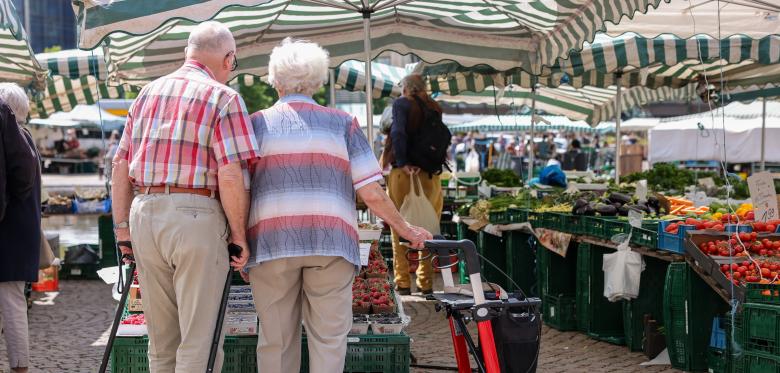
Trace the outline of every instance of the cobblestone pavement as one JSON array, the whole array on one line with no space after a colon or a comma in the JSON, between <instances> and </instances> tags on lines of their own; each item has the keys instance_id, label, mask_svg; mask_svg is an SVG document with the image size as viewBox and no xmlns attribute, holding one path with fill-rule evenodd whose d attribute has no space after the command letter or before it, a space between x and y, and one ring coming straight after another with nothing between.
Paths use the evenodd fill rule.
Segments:
<instances>
[{"instance_id":1,"label":"cobblestone pavement","mask_svg":"<svg viewBox=\"0 0 780 373\"><path fill-rule=\"evenodd\" d=\"M35 303L30 311L31 349L33 372L70 373L95 372L99 365L116 303L110 299L110 287L99 281L60 281L60 293L35 294ZM629 352L625 347L592 340L580 333L558 331L544 327L538 372L678 372L670 367L639 367L639 363L647 359L641 354ZM414 297L404 297L405 310L413 320L407 332L413 337L412 351L419 364L451 366L455 365L451 347L448 325L442 314L434 312L433 303ZM0 343L0 373L8 372L5 344L4 339ZM430 369L412 369L415 373L436 372Z\"/></svg>"}]
</instances>

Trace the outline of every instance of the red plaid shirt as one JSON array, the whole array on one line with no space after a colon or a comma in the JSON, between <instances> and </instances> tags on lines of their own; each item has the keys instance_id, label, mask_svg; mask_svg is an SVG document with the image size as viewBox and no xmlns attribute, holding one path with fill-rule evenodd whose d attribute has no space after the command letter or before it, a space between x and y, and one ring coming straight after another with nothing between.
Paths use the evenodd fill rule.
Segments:
<instances>
[{"instance_id":1,"label":"red plaid shirt","mask_svg":"<svg viewBox=\"0 0 780 373\"><path fill-rule=\"evenodd\" d=\"M195 61L188 61L174 73L156 80L144 87L129 110L128 119L114 160L123 159L129 161L129 175L134 184L141 187L166 185L180 187L218 189L217 176L218 167L234 162L248 160L258 156L259 151L255 135L243 101L237 92L216 81L207 67Z\"/></svg>"}]
</instances>

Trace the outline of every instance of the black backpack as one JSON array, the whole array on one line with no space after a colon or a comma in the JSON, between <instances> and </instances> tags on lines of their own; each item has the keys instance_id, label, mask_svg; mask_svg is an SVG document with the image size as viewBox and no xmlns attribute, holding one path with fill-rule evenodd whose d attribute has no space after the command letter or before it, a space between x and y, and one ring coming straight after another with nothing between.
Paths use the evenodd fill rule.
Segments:
<instances>
[{"instance_id":1,"label":"black backpack","mask_svg":"<svg viewBox=\"0 0 780 373\"><path fill-rule=\"evenodd\" d=\"M437 175L441 173L443 167L450 168L447 164L447 153L451 143L452 135L450 131L442 121L441 113L430 108L418 97L415 96L414 99L420 107L424 116L421 126L413 133L409 133L407 155L410 164L416 166L432 175Z\"/></svg>"}]
</instances>

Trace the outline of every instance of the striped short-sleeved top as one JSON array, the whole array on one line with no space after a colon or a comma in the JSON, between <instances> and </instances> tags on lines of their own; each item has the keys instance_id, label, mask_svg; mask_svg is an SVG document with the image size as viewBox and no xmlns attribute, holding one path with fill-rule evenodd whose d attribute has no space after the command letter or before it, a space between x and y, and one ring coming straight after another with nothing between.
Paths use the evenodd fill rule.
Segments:
<instances>
[{"instance_id":1,"label":"striped short-sleeved top","mask_svg":"<svg viewBox=\"0 0 780 373\"><path fill-rule=\"evenodd\" d=\"M308 96L293 95L283 97L271 108L255 113L251 118L261 156L250 163L251 179L251 204L248 227L248 238L252 252L248 267L274 259L305 256L338 256L360 266L355 198L355 190L382 178L381 171L373 152L355 117L342 111L321 106Z\"/></svg>"}]
</instances>

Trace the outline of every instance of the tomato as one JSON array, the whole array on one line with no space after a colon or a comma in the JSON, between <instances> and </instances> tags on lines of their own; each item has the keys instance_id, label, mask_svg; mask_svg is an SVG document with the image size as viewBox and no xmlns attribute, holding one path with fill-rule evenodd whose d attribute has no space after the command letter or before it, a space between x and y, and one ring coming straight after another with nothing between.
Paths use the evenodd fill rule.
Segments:
<instances>
[{"instance_id":1,"label":"tomato","mask_svg":"<svg viewBox=\"0 0 780 373\"><path fill-rule=\"evenodd\" d=\"M765 230L766 226L766 224L761 222L757 222L753 223L753 230L762 232Z\"/></svg>"},{"instance_id":2,"label":"tomato","mask_svg":"<svg viewBox=\"0 0 780 373\"><path fill-rule=\"evenodd\" d=\"M772 263L774 264L770 264L769 269L772 271L777 271L780 267L780 266L777 266L779 265Z\"/></svg>"},{"instance_id":3,"label":"tomato","mask_svg":"<svg viewBox=\"0 0 780 373\"><path fill-rule=\"evenodd\" d=\"M765 230L768 232L775 232L776 230L776 225L772 224L767 224Z\"/></svg>"},{"instance_id":4,"label":"tomato","mask_svg":"<svg viewBox=\"0 0 780 373\"><path fill-rule=\"evenodd\" d=\"M760 272L762 277L767 277L769 276L771 271L767 268L762 268Z\"/></svg>"},{"instance_id":5,"label":"tomato","mask_svg":"<svg viewBox=\"0 0 780 373\"><path fill-rule=\"evenodd\" d=\"M773 256L775 255L775 251L773 250L767 250L767 251L766 255L769 256Z\"/></svg>"},{"instance_id":6,"label":"tomato","mask_svg":"<svg viewBox=\"0 0 780 373\"><path fill-rule=\"evenodd\" d=\"M713 226L712 227L711 229L718 231L724 231L724 226L721 224L717 224Z\"/></svg>"},{"instance_id":7,"label":"tomato","mask_svg":"<svg viewBox=\"0 0 780 373\"><path fill-rule=\"evenodd\" d=\"M755 216L754 211L750 211L745 214L745 219L750 220L754 220Z\"/></svg>"},{"instance_id":8,"label":"tomato","mask_svg":"<svg viewBox=\"0 0 780 373\"><path fill-rule=\"evenodd\" d=\"M736 246L738 245L738 241L737 240L732 238L732 239L729 240L729 244L732 246Z\"/></svg>"},{"instance_id":9,"label":"tomato","mask_svg":"<svg viewBox=\"0 0 780 373\"><path fill-rule=\"evenodd\" d=\"M775 271L771 271L769 276L772 280L773 279L777 278L778 274L779 273Z\"/></svg>"},{"instance_id":10,"label":"tomato","mask_svg":"<svg viewBox=\"0 0 780 373\"><path fill-rule=\"evenodd\" d=\"M730 268L728 264L722 264L721 267L721 271L725 273L726 272L728 272Z\"/></svg>"},{"instance_id":11,"label":"tomato","mask_svg":"<svg viewBox=\"0 0 780 373\"><path fill-rule=\"evenodd\" d=\"M768 252L766 251L768 250L762 249L760 250L759 251L759 255L764 256L766 256Z\"/></svg>"},{"instance_id":12,"label":"tomato","mask_svg":"<svg viewBox=\"0 0 780 373\"><path fill-rule=\"evenodd\" d=\"M674 230L675 234L678 229L679 225L678 223L677 223L670 223L665 229L666 232L669 233L673 233Z\"/></svg>"},{"instance_id":13,"label":"tomato","mask_svg":"<svg viewBox=\"0 0 780 373\"><path fill-rule=\"evenodd\" d=\"M739 233L739 236L738 236L741 241L745 242L750 240L750 234L748 233Z\"/></svg>"},{"instance_id":14,"label":"tomato","mask_svg":"<svg viewBox=\"0 0 780 373\"><path fill-rule=\"evenodd\" d=\"M739 272L744 274L745 273L749 270L748 269L746 266L739 266L737 270Z\"/></svg>"},{"instance_id":15,"label":"tomato","mask_svg":"<svg viewBox=\"0 0 780 373\"><path fill-rule=\"evenodd\" d=\"M751 240L755 240L756 239L758 235L757 236L757 232L751 232L749 235Z\"/></svg>"},{"instance_id":16,"label":"tomato","mask_svg":"<svg viewBox=\"0 0 780 373\"><path fill-rule=\"evenodd\" d=\"M733 277L735 280L741 278L742 276L741 272L734 272L733 275ZM734 282L737 284L738 284L738 282Z\"/></svg>"},{"instance_id":17,"label":"tomato","mask_svg":"<svg viewBox=\"0 0 780 373\"><path fill-rule=\"evenodd\" d=\"M735 249L735 250L737 253L741 253L744 252L744 248L741 246L737 246Z\"/></svg>"},{"instance_id":18,"label":"tomato","mask_svg":"<svg viewBox=\"0 0 780 373\"><path fill-rule=\"evenodd\" d=\"M687 218L684 223L686 225L696 225L700 223L702 223L698 220L693 218Z\"/></svg>"}]
</instances>

